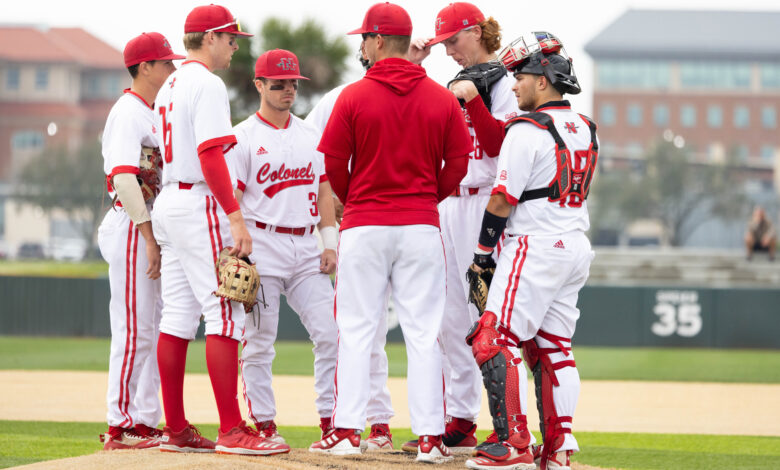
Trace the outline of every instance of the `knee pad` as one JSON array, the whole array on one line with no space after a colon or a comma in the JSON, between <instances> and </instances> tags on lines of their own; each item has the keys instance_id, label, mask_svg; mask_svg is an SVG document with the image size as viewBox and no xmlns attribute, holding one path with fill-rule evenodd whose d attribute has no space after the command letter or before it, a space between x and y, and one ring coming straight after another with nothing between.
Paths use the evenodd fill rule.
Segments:
<instances>
[{"instance_id":1,"label":"knee pad","mask_svg":"<svg viewBox=\"0 0 780 470\"><path fill-rule=\"evenodd\" d=\"M497 318L493 312L486 311L472 327L466 338L466 343L472 347L472 352L477 362L480 367L487 361L497 355L501 349L501 346L497 344L496 340L501 336L496 328Z\"/></svg>"},{"instance_id":2,"label":"knee pad","mask_svg":"<svg viewBox=\"0 0 780 470\"><path fill-rule=\"evenodd\" d=\"M543 437L543 447L541 459L541 470L546 469L546 463L550 455L563 445L565 434L571 432L570 428L563 427L561 423L572 423L572 416L558 416L553 397L554 389L560 385L556 375L556 371L565 367L576 367L574 359L561 361L553 364L550 358L550 354L561 352L568 357L571 350L571 346L565 346L564 343L570 343L570 339L553 335L540 330L536 335L557 345L553 348L540 348L534 339L522 343L523 355L534 377L535 392L540 421L540 430Z\"/></svg>"}]
</instances>

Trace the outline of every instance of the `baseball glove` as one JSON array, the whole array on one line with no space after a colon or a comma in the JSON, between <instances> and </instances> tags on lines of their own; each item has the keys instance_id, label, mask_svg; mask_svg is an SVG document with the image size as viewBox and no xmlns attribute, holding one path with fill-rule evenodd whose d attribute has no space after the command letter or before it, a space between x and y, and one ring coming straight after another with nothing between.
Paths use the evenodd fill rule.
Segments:
<instances>
[{"instance_id":1,"label":"baseball glove","mask_svg":"<svg viewBox=\"0 0 780 470\"><path fill-rule=\"evenodd\" d=\"M466 277L469 284L469 302L475 304L481 317L486 307L488 292L496 266L491 254L483 255L475 254L473 263L466 272Z\"/></svg>"},{"instance_id":2,"label":"baseball glove","mask_svg":"<svg viewBox=\"0 0 780 470\"><path fill-rule=\"evenodd\" d=\"M139 174L137 178L139 184L145 201L148 201L156 196L159 192L160 179L159 174L159 169L161 165L161 155L158 148L142 147L142 150L139 163Z\"/></svg>"},{"instance_id":3,"label":"baseball glove","mask_svg":"<svg viewBox=\"0 0 780 470\"><path fill-rule=\"evenodd\" d=\"M491 110L492 102L490 95L490 90L494 84L508 73L505 67L499 61L493 61L484 63L465 68L458 73L455 78L448 82L447 87L455 81L466 80L472 81L478 90L479 94L488 110ZM465 103L461 100L459 100L462 107L465 107Z\"/></svg>"},{"instance_id":4,"label":"baseball glove","mask_svg":"<svg viewBox=\"0 0 780 470\"><path fill-rule=\"evenodd\" d=\"M260 285L260 278L254 264L252 264L248 258L239 258L235 256L229 255L230 248L226 247L220 253L216 265L219 282L218 289L213 294L217 296L242 303L244 305L246 312L250 312L257 302L257 292Z\"/></svg>"}]
</instances>

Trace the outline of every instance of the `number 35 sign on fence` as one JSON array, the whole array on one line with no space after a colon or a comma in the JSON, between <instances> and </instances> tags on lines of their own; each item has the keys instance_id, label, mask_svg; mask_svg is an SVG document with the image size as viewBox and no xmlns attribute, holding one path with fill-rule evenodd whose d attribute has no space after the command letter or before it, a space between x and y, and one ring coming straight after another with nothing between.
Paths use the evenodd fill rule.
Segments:
<instances>
[{"instance_id":1,"label":"number 35 sign on fence","mask_svg":"<svg viewBox=\"0 0 780 470\"><path fill-rule=\"evenodd\" d=\"M660 290L656 292L653 313L657 316L656 320L651 326L652 333L661 337L668 337L674 335L686 338L691 338L696 336L701 332L703 324L701 307L698 292L694 290Z\"/></svg>"}]
</instances>

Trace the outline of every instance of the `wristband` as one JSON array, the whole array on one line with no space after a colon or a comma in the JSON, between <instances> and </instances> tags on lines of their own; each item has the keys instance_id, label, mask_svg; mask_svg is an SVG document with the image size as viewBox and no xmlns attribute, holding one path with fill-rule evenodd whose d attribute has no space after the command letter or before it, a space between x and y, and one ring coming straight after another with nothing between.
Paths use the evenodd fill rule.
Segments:
<instances>
[{"instance_id":1,"label":"wristband","mask_svg":"<svg viewBox=\"0 0 780 470\"><path fill-rule=\"evenodd\" d=\"M506 217L500 217L486 210L485 210L482 221L482 224L479 237L479 248L485 251L493 249L497 244L506 226L508 218Z\"/></svg>"},{"instance_id":2,"label":"wristband","mask_svg":"<svg viewBox=\"0 0 780 470\"><path fill-rule=\"evenodd\" d=\"M328 226L318 229L322 240L324 249L330 249L336 251L338 244L338 229L334 226Z\"/></svg>"}]
</instances>

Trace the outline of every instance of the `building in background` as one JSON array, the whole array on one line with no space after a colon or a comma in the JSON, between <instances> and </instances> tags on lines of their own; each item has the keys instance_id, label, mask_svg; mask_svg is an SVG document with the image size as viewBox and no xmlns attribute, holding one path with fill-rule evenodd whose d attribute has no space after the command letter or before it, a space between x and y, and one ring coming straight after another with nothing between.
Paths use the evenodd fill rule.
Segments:
<instances>
[{"instance_id":1,"label":"building in background","mask_svg":"<svg viewBox=\"0 0 780 470\"><path fill-rule=\"evenodd\" d=\"M67 222L47 219L38 211L33 211L13 203L10 199L15 175L30 157L53 147L63 146L73 151L89 140L99 138L109 111L115 100L130 83L130 78L124 66L122 53L81 28L49 28L34 26L0 25L0 242L0 247L14 254L22 243L39 243L47 247L54 238L72 238L72 230Z\"/></svg>"},{"instance_id":2,"label":"building in background","mask_svg":"<svg viewBox=\"0 0 780 470\"><path fill-rule=\"evenodd\" d=\"M593 115L598 124L601 143L600 164L607 172L613 166L630 165L641 157L650 146L662 138L686 149L695 163L707 164L736 161L741 183L754 201L773 204L777 214L777 198L780 193L780 122L780 12L649 10L628 10L588 43L585 49L594 61Z\"/></svg>"}]
</instances>

